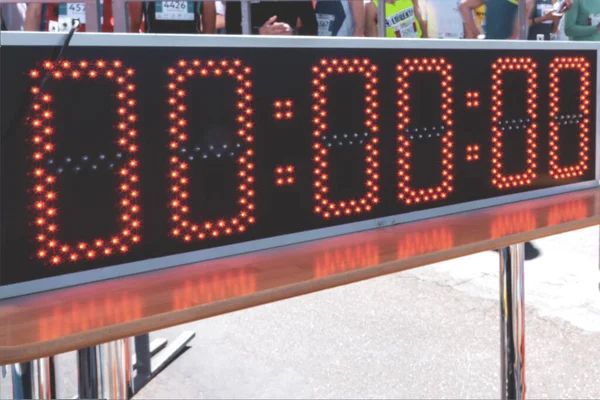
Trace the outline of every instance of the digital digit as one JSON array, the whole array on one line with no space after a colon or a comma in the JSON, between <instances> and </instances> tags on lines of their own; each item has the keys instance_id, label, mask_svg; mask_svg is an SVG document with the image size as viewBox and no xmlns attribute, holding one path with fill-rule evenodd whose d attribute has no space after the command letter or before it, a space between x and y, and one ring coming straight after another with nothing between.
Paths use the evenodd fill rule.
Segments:
<instances>
[{"instance_id":1,"label":"digital digit","mask_svg":"<svg viewBox=\"0 0 600 400\"><path fill-rule=\"evenodd\" d=\"M397 128L399 132L397 139L398 145L398 199L408 205L415 203L434 201L447 198L448 194L453 191L453 178L452 171L454 167L453 160L454 156L453 151L453 109L452 66L443 58L407 58L397 66L398 123ZM441 74L442 97L441 106L442 131L441 138L442 144L441 183L434 187L418 188L411 184L411 139L408 135L407 130L411 120L410 96L408 92L410 87L409 76L415 73Z\"/></svg>"},{"instance_id":2,"label":"digital digit","mask_svg":"<svg viewBox=\"0 0 600 400\"><path fill-rule=\"evenodd\" d=\"M591 97L590 84L590 64L582 57L557 57L550 63L550 101L549 105L550 127L550 139L549 144L550 150L549 173L555 179L562 179L580 176L589 168L589 147L591 123L589 114ZM559 100L560 96L560 76L562 71L573 69L579 71L579 113L572 115L560 114ZM565 166L560 164L559 134L561 125L565 125L572 121L579 125L579 160L575 165Z\"/></svg>"},{"instance_id":3,"label":"digital digit","mask_svg":"<svg viewBox=\"0 0 600 400\"><path fill-rule=\"evenodd\" d=\"M119 60L110 63L101 60L94 63L83 61L77 62L63 61L57 64L49 61L43 63L42 69L48 73L49 79L59 80L64 79L106 79L116 84L117 88L116 97L119 104L117 111L119 122L117 126L117 142L125 155L122 159L123 164L115 172L119 181L118 189L120 196L117 206L121 213L118 219L121 231L110 237L100 238L88 243L82 242L73 244L61 242L59 238L57 178L47 163L48 159L55 150L56 146L53 140L55 134L52 122L53 110L51 93L43 92L36 84L30 89L35 97L31 122L34 133L32 140L34 151L32 176L35 183L32 190L33 195L34 223L37 228L38 257L55 265L67 260L92 259L117 253L126 253L132 245L140 242L141 238L139 232L141 228L139 198L140 197L137 154L138 149L135 125L137 117L133 111L137 100L133 98L135 86L128 81L134 74L134 69L125 69ZM30 73L31 78L39 80L46 74L33 69Z\"/></svg>"},{"instance_id":4,"label":"digital digit","mask_svg":"<svg viewBox=\"0 0 600 400\"><path fill-rule=\"evenodd\" d=\"M313 67L312 71L314 76L312 82L314 90L313 95L314 102L312 108L314 129L313 133L314 167L314 199L315 203L314 212L326 219L371 211L374 206L379 203L378 191L379 167L378 136L379 130L378 121L379 117L378 113L377 66L371 64L370 59L322 59L318 65ZM329 190L328 179L328 149L321 140L328 131L327 118L327 87L326 80L330 75L354 74L361 75L365 78L365 126L368 131L369 136L364 145L366 155L365 160L366 175L365 184L365 191L359 198L339 201L332 201L328 195Z\"/></svg>"},{"instance_id":5,"label":"digital digit","mask_svg":"<svg viewBox=\"0 0 600 400\"><path fill-rule=\"evenodd\" d=\"M537 105L537 64L530 58L507 58L498 58L492 67L492 184L499 189L504 189L531 184L533 179L537 177L537 115L536 111ZM504 114L504 109L503 105L505 101L511 101L505 95L503 73L527 73L527 84L525 88L527 95L526 118L508 119ZM526 130L526 168L524 172L507 175L504 170L503 135L509 131Z\"/></svg>"},{"instance_id":6,"label":"digital digit","mask_svg":"<svg viewBox=\"0 0 600 400\"><path fill-rule=\"evenodd\" d=\"M169 130L170 140L169 146L172 153L170 160L170 176L172 184L170 188L170 198L171 219L173 226L172 235L181 238L187 243L195 239L202 240L206 238L245 232L248 226L255 222L254 186L253 137L251 133L254 127L252 120L253 110L251 106L253 98L250 92L252 85L250 78L251 69L243 65L240 60L203 61L197 60L190 61L180 60L174 68L168 68L168 74L173 80L168 86L170 94L168 102L171 107L170 119L172 124ZM186 113L187 109L184 86L187 79L195 77L203 78L209 76L233 79L237 82L236 92L238 99L235 107L238 113L236 119L238 136L243 142L242 155L237 159L238 175L239 210L232 216L210 221L191 222L188 216L190 211L188 187L190 183L187 173L189 165L184 159L180 159L178 149L188 141Z\"/></svg>"}]
</instances>

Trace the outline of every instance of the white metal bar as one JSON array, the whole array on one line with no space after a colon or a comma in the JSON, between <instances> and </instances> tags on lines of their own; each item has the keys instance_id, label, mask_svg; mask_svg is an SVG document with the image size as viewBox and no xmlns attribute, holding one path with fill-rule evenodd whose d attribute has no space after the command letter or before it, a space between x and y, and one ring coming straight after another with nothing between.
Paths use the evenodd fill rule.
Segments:
<instances>
[{"instance_id":1,"label":"white metal bar","mask_svg":"<svg viewBox=\"0 0 600 400\"><path fill-rule=\"evenodd\" d=\"M251 8L251 4L250 0L242 0L240 5L241 9L241 26L243 35L252 35L252 25Z\"/></svg>"},{"instance_id":2,"label":"white metal bar","mask_svg":"<svg viewBox=\"0 0 600 400\"><path fill-rule=\"evenodd\" d=\"M377 13L378 17L378 37L386 37L386 17L385 6L386 4L385 0L379 0L378 3Z\"/></svg>"},{"instance_id":3,"label":"white metal bar","mask_svg":"<svg viewBox=\"0 0 600 400\"><path fill-rule=\"evenodd\" d=\"M518 5L518 13L517 17L518 29L518 40L527 40L527 34L528 28L526 10L526 4L527 0L519 0Z\"/></svg>"}]
</instances>

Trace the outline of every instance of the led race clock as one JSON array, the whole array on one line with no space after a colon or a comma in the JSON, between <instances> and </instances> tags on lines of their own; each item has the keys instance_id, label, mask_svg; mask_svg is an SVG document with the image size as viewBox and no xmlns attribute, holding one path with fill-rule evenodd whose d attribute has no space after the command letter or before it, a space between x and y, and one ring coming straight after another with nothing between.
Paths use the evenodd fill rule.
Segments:
<instances>
[{"instance_id":1,"label":"led race clock","mask_svg":"<svg viewBox=\"0 0 600 400\"><path fill-rule=\"evenodd\" d=\"M446 49L447 42L424 41L430 49L392 48L390 40L372 41L238 38L234 48L223 38L177 38L184 46L161 46L161 37L79 35L58 61L53 57L54 47L22 44L32 39L13 34L8 46L1 47L1 213L0 284L7 285L110 266L114 276L333 235L478 207L580 188L595 179L597 51L590 46L575 50L545 48L539 44L521 44L522 49L467 49L471 44L461 42L461 49Z\"/></svg>"}]
</instances>

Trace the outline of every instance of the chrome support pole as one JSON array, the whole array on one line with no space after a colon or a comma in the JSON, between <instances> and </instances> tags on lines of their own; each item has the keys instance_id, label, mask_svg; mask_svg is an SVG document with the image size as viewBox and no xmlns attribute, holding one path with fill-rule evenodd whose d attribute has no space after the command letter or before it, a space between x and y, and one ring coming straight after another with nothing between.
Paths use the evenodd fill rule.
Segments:
<instances>
[{"instance_id":1,"label":"chrome support pole","mask_svg":"<svg viewBox=\"0 0 600 400\"><path fill-rule=\"evenodd\" d=\"M31 362L32 376L33 374L32 385L33 398L37 399L46 400L56 399L56 387L54 357L49 357L47 358L42 358Z\"/></svg>"},{"instance_id":2,"label":"chrome support pole","mask_svg":"<svg viewBox=\"0 0 600 400\"><path fill-rule=\"evenodd\" d=\"M501 322L500 330L501 338L501 400L524 400L526 392L525 373L525 349L524 302L524 244L520 243L500 249L500 300Z\"/></svg>"},{"instance_id":3,"label":"chrome support pole","mask_svg":"<svg viewBox=\"0 0 600 400\"><path fill-rule=\"evenodd\" d=\"M77 355L77 369L78 391L78 399L99 399L99 390L101 382L99 374L100 370L99 365L100 360L99 360L97 352L97 347L90 347L78 350Z\"/></svg>"},{"instance_id":4,"label":"chrome support pole","mask_svg":"<svg viewBox=\"0 0 600 400\"><path fill-rule=\"evenodd\" d=\"M43 358L29 362L14 364L11 369L12 377L13 399L35 399L48 400L56 398L56 389L55 378L54 359L52 356L47 358Z\"/></svg>"},{"instance_id":5,"label":"chrome support pole","mask_svg":"<svg viewBox=\"0 0 600 400\"><path fill-rule=\"evenodd\" d=\"M33 381L32 372L32 366L30 362L14 364L11 367L13 398L14 400L29 399L33 399L32 390L33 386L32 381Z\"/></svg>"},{"instance_id":6,"label":"chrome support pole","mask_svg":"<svg viewBox=\"0 0 600 400\"><path fill-rule=\"evenodd\" d=\"M386 37L386 18L385 7L386 5L385 0L379 0L378 5L377 19L378 23L378 37Z\"/></svg>"},{"instance_id":7,"label":"chrome support pole","mask_svg":"<svg viewBox=\"0 0 600 400\"><path fill-rule=\"evenodd\" d=\"M528 28L526 10L527 0L519 0L518 5L518 13L517 17L518 29L518 33L517 40L527 40L527 30Z\"/></svg>"},{"instance_id":8,"label":"chrome support pole","mask_svg":"<svg viewBox=\"0 0 600 400\"><path fill-rule=\"evenodd\" d=\"M251 35L252 33L251 9L251 4L250 0L241 0L240 6L241 8L241 26L243 35Z\"/></svg>"},{"instance_id":9,"label":"chrome support pole","mask_svg":"<svg viewBox=\"0 0 600 400\"><path fill-rule=\"evenodd\" d=\"M130 339L119 340L84 349L78 351L78 377L79 399L129 399L131 392L130 388L131 376L131 364Z\"/></svg>"}]
</instances>

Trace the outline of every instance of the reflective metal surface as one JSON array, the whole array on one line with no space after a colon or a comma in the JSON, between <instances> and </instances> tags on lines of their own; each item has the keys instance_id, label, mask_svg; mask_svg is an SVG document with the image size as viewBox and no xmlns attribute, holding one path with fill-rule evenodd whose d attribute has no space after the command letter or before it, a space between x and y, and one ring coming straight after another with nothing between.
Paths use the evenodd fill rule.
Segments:
<instances>
[{"instance_id":1,"label":"reflective metal surface","mask_svg":"<svg viewBox=\"0 0 600 400\"><path fill-rule=\"evenodd\" d=\"M56 398L56 386L54 362L54 357L43 358L29 362L15 364L11 365L13 394L13 399L41 399L43 400Z\"/></svg>"},{"instance_id":2,"label":"reflective metal surface","mask_svg":"<svg viewBox=\"0 0 600 400\"><path fill-rule=\"evenodd\" d=\"M97 352L97 347L89 347L77 351L77 368L78 390L79 399L90 399L99 398L98 394L100 385L99 364L100 361Z\"/></svg>"},{"instance_id":3,"label":"reflective metal surface","mask_svg":"<svg viewBox=\"0 0 600 400\"><path fill-rule=\"evenodd\" d=\"M377 32L378 37L386 37L386 13L385 9L386 1L382 0L378 2L377 18L378 24L378 34Z\"/></svg>"},{"instance_id":4,"label":"reflective metal surface","mask_svg":"<svg viewBox=\"0 0 600 400\"><path fill-rule=\"evenodd\" d=\"M32 393L32 378L31 363L29 362L14 364L11 367L12 379L13 395L13 399L17 400L20 399L29 399L33 398Z\"/></svg>"},{"instance_id":5,"label":"reflective metal surface","mask_svg":"<svg viewBox=\"0 0 600 400\"><path fill-rule=\"evenodd\" d=\"M251 9L251 5L250 0L245 0L241 2L241 19L242 35L252 35Z\"/></svg>"},{"instance_id":6,"label":"reflective metal surface","mask_svg":"<svg viewBox=\"0 0 600 400\"><path fill-rule=\"evenodd\" d=\"M46 400L55 399L56 397L56 387L54 358L51 357L35 360L30 363L33 377L32 382L32 390L33 398Z\"/></svg>"},{"instance_id":7,"label":"reflective metal surface","mask_svg":"<svg viewBox=\"0 0 600 400\"><path fill-rule=\"evenodd\" d=\"M126 399L130 398L131 367L130 339L123 339L84 349L78 351L78 378L79 398L98 399Z\"/></svg>"},{"instance_id":8,"label":"reflective metal surface","mask_svg":"<svg viewBox=\"0 0 600 400\"><path fill-rule=\"evenodd\" d=\"M517 40L527 40L528 29L526 7L527 9L527 0L519 0L518 5L517 19L518 31Z\"/></svg>"},{"instance_id":9,"label":"reflective metal surface","mask_svg":"<svg viewBox=\"0 0 600 400\"><path fill-rule=\"evenodd\" d=\"M526 388L525 379L525 346L524 305L524 244L520 243L500 249L500 300L501 322L500 330L501 334L501 399L506 400L520 400L525 399Z\"/></svg>"}]
</instances>

